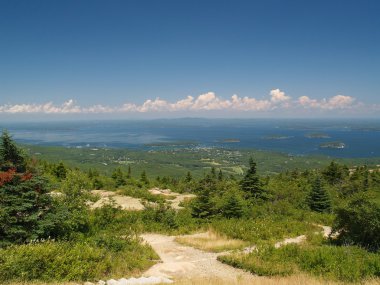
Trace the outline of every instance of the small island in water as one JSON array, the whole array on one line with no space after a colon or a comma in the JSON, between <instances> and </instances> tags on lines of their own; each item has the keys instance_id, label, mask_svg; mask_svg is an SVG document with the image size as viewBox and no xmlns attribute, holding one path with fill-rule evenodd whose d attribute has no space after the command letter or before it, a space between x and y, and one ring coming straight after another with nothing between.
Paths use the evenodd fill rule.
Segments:
<instances>
[{"instance_id":1,"label":"small island in water","mask_svg":"<svg viewBox=\"0 0 380 285\"><path fill-rule=\"evenodd\" d=\"M325 142L327 143L323 143L318 146L321 148L338 149L342 149L346 148L346 147L345 143L341 142Z\"/></svg>"},{"instance_id":2,"label":"small island in water","mask_svg":"<svg viewBox=\"0 0 380 285\"><path fill-rule=\"evenodd\" d=\"M281 140L288 139L292 138L292 136L280 135L269 135L264 137L261 139L270 140Z\"/></svg>"},{"instance_id":3,"label":"small island in water","mask_svg":"<svg viewBox=\"0 0 380 285\"><path fill-rule=\"evenodd\" d=\"M324 133L307 133L309 134L305 134L306 139L307 138L314 139L326 139L331 137L328 134Z\"/></svg>"},{"instance_id":4,"label":"small island in water","mask_svg":"<svg viewBox=\"0 0 380 285\"><path fill-rule=\"evenodd\" d=\"M231 138L229 139L225 139L221 142L226 143L238 143L241 141L238 139Z\"/></svg>"}]
</instances>

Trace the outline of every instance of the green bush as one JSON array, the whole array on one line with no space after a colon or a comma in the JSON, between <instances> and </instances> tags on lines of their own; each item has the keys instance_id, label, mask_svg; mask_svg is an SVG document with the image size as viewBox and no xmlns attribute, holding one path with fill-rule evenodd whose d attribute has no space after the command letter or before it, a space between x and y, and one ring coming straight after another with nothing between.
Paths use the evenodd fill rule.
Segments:
<instances>
[{"instance_id":1,"label":"green bush","mask_svg":"<svg viewBox=\"0 0 380 285\"><path fill-rule=\"evenodd\" d=\"M355 198L346 206L338 209L336 219L334 223L334 232L339 233L338 242L342 244L355 244L366 248L375 251L380 249L380 204L371 201L365 197L360 196Z\"/></svg>"},{"instance_id":2,"label":"green bush","mask_svg":"<svg viewBox=\"0 0 380 285\"><path fill-rule=\"evenodd\" d=\"M380 277L380 255L371 253L357 247L345 247L323 246L300 251L297 262L300 269L318 276L344 281L354 282L362 280L366 278Z\"/></svg>"},{"instance_id":3,"label":"green bush","mask_svg":"<svg viewBox=\"0 0 380 285\"><path fill-rule=\"evenodd\" d=\"M13 246L0 250L0 282L11 281L29 281L33 280L46 281L78 281L91 280L110 277L115 278L125 277L137 272L141 272L153 264L152 260L157 259L157 257L150 247L140 244L138 240L134 239L124 239L108 236L102 236L78 242L59 242L49 241L18 246Z\"/></svg>"},{"instance_id":4,"label":"green bush","mask_svg":"<svg viewBox=\"0 0 380 285\"><path fill-rule=\"evenodd\" d=\"M295 265L287 262L283 262L280 256L268 255L263 256L255 253L252 253L248 255L239 254L220 256L219 255L218 260L222 262L232 266L238 268L248 271L256 275L263 276L286 276L294 273L297 269Z\"/></svg>"},{"instance_id":5,"label":"green bush","mask_svg":"<svg viewBox=\"0 0 380 285\"><path fill-rule=\"evenodd\" d=\"M169 234L186 234L199 228L198 221L192 218L190 210L187 209L176 211L165 206L161 205L162 206L150 207L142 211L125 211L109 206L104 206L90 212L90 218L91 232L93 233L100 232L117 233L121 235L139 234L145 232L157 232Z\"/></svg>"},{"instance_id":6,"label":"green bush","mask_svg":"<svg viewBox=\"0 0 380 285\"><path fill-rule=\"evenodd\" d=\"M212 228L217 231L226 235L231 238L239 239L257 244L263 242L275 242L287 237L294 237L303 234L320 230L319 228L307 223L285 218L267 217L269 218L246 219L214 220L211 224Z\"/></svg>"},{"instance_id":7,"label":"green bush","mask_svg":"<svg viewBox=\"0 0 380 285\"><path fill-rule=\"evenodd\" d=\"M230 265L247 270L255 274L268 276L277 275L287 275L301 271L332 280L348 282L356 282L372 278L380 277L380 255L368 252L358 247L342 247L330 246L308 247L301 247L297 245L288 245L277 249L270 247L265 247L259 248L259 250L248 255L241 255L220 256L219 260Z\"/></svg>"}]
</instances>

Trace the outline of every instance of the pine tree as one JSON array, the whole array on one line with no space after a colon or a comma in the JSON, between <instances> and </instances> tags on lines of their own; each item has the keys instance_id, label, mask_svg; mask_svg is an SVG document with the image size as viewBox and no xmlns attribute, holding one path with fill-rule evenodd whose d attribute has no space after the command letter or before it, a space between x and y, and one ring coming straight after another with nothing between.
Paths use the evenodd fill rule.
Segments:
<instances>
[{"instance_id":1,"label":"pine tree","mask_svg":"<svg viewBox=\"0 0 380 285\"><path fill-rule=\"evenodd\" d=\"M221 181L222 181L224 177L223 178L223 173L221 169L220 168L218 175L218 180Z\"/></svg>"},{"instance_id":2,"label":"pine tree","mask_svg":"<svg viewBox=\"0 0 380 285\"><path fill-rule=\"evenodd\" d=\"M208 174L204 178L200 180L195 190L197 194L197 198L195 198L192 204L192 216L199 218L208 218L214 215L215 205L214 201L212 199L212 195L216 190L215 180Z\"/></svg>"},{"instance_id":3,"label":"pine tree","mask_svg":"<svg viewBox=\"0 0 380 285\"><path fill-rule=\"evenodd\" d=\"M140 181L145 184L149 184L149 181L146 174L146 173L145 169L141 174Z\"/></svg>"},{"instance_id":4,"label":"pine tree","mask_svg":"<svg viewBox=\"0 0 380 285\"><path fill-rule=\"evenodd\" d=\"M61 179L61 180L66 178L67 173L67 169L66 168L62 162L60 162L55 168L53 172L54 172L55 176L59 179Z\"/></svg>"},{"instance_id":5,"label":"pine tree","mask_svg":"<svg viewBox=\"0 0 380 285\"><path fill-rule=\"evenodd\" d=\"M192 204L192 216L198 218L208 218L212 216L213 214L214 204L211 199L210 191L207 187L203 189L198 189L199 193L197 197Z\"/></svg>"},{"instance_id":6,"label":"pine tree","mask_svg":"<svg viewBox=\"0 0 380 285\"><path fill-rule=\"evenodd\" d=\"M318 212L330 212L331 210L331 201L327 191L326 191L322 185L320 177L317 177L312 186L312 189L309 195L308 199L308 203L311 210Z\"/></svg>"},{"instance_id":7,"label":"pine tree","mask_svg":"<svg viewBox=\"0 0 380 285\"><path fill-rule=\"evenodd\" d=\"M212 179L216 179L216 171L215 167L212 167L211 170L211 175Z\"/></svg>"},{"instance_id":8,"label":"pine tree","mask_svg":"<svg viewBox=\"0 0 380 285\"><path fill-rule=\"evenodd\" d=\"M0 139L0 165L1 169L0 170L6 171L11 168L16 168L17 172L24 172L25 170L26 163L24 158L22 155L21 151L16 145L7 131L3 131L2 135Z\"/></svg>"},{"instance_id":9,"label":"pine tree","mask_svg":"<svg viewBox=\"0 0 380 285\"><path fill-rule=\"evenodd\" d=\"M340 166L340 165L333 161L332 161L328 167L322 173L325 179L332 185L342 182L344 178L345 174L345 167Z\"/></svg>"},{"instance_id":10,"label":"pine tree","mask_svg":"<svg viewBox=\"0 0 380 285\"><path fill-rule=\"evenodd\" d=\"M113 178L115 182L115 186L118 187L125 185L126 183L124 176L124 174L120 167L119 167L115 169L112 174L112 178Z\"/></svg>"},{"instance_id":11,"label":"pine tree","mask_svg":"<svg viewBox=\"0 0 380 285\"><path fill-rule=\"evenodd\" d=\"M185 182L189 183L190 182L192 181L192 176L190 171L188 171L186 177L185 178Z\"/></svg>"},{"instance_id":12,"label":"pine tree","mask_svg":"<svg viewBox=\"0 0 380 285\"><path fill-rule=\"evenodd\" d=\"M249 163L249 168L243 179L240 184L242 190L245 194L246 198L262 199L266 199L269 197L268 196L267 192L263 189L262 184L257 173L256 166L256 164L253 159L254 158L250 158Z\"/></svg>"},{"instance_id":13,"label":"pine tree","mask_svg":"<svg viewBox=\"0 0 380 285\"><path fill-rule=\"evenodd\" d=\"M28 174L17 174L14 172L13 176L0 186L0 247L9 245L13 243L19 244L29 240L40 238L46 238L54 235L55 219L52 199L48 192L46 181L39 177Z\"/></svg>"},{"instance_id":14,"label":"pine tree","mask_svg":"<svg viewBox=\"0 0 380 285\"><path fill-rule=\"evenodd\" d=\"M127 178L128 179L132 178L131 177L131 167L132 166L128 165Z\"/></svg>"},{"instance_id":15,"label":"pine tree","mask_svg":"<svg viewBox=\"0 0 380 285\"><path fill-rule=\"evenodd\" d=\"M227 218L238 218L242 217L244 211L243 209L244 205L243 201L241 197L237 191L229 191L223 196L224 200L221 209L220 209L223 216Z\"/></svg>"}]
</instances>

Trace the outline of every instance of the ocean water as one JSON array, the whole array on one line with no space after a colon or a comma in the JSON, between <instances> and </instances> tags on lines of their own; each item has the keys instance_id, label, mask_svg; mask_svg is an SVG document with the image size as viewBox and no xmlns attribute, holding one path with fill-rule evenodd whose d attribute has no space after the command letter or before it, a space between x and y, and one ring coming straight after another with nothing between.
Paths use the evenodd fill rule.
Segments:
<instances>
[{"instance_id":1,"label":"ocean water","mask_svg":"<svg viewBox=\"0 0 380 285\"><path fill-rule=\"evenodd\" d=\"M296 155L320 154L335 157L380 157L380 120L319 120L231 119L188 119L175 119L143 121L124 120L114 121L21 122L0 122L0 128L9 130L16 141L26 144L65 146L66 147L100 147L146 149L181 147L220 147L232 149L257 149L275 151ZM331 148L322 148L321 145L334 142L344 143L345 147L341 149Z\"/></svg>"}]
</instances>

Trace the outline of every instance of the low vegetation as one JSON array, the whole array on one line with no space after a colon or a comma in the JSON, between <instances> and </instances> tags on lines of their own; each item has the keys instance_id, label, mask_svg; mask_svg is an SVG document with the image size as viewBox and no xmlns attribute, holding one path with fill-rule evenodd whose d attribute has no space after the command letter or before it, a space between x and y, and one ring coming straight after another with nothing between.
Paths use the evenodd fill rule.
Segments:
<instances>
[{"instance_id":1,"label":"low vegetation","mask_svg":"<svg viewBox=\"0 0 380 285\"><path fill-rule=\"evenodd\" d=\"M380 277L380 258L378 254L369 253L362 249L354 246L344 247L337 247L328 245L316 247L304 247L296 245L287 245L280 248L268 247L259 248L259 250L246 255L239 254L222 256L218 258L223 262L236 267L244 269L260 276L285 276L302 272L309 273L316 276L338 281L355 282L376 277Z\"/></svg>"},{"instance_id":2,"label":"low vegetation","mask_svg":"<svg viewBox=\"0 0 380 285\"><path fill-rule=\"evenodd\" d=\"M180 236L177 240L182 243L206 250L219 252L243 248L248 245L256 245L259 251L244 255L237 253L221 256L220 261L259 275L286 280L314 277L309 280L323 280L349 282L361 282L367 280L379 281L380 255L380 172L365 166L352 168L333 162L322 168L299 170L295 169L265 176L257 168L262 164L251 159L243 175L239 176L220 168L210 167L204 175L194 175L187 170L181 177L177 175L150 176L148 170L138 172L132 167L117 167L108 172L98 168L72 168L65 162L42 161L26 155L13 141L8 133L4 132L0 140L0 282L31 282L84 281L110 277L115 278L137 275L156 262L157 257L150 247L140 242L139 234L149 232L182 235L208 231L207 235ZM146 208L141 211L124 211L111 203L92 210L87 203L96 199L90 192L94 189L102 189L141 199ZM153 187L197 195L194 199L183 201L180 209L170 208L170 196L154 195L148 191ZM292 238L306 234L308 241L299 245L289 245L276 249L272 245L286 238ZM320 224L333 226L333 235L326 239L321 234Z\"/></svg>"},{"instance_id":3,"label":"low vegetation","mask_svg":"<svg viewBox=\"0 0 380 285\"><path fill-rule=\"evenodd\" d=\"M223 252L233 250L242 249L250 244L249 243L236 239L231 239L219 233L212 231L207 231L207 232L196 234L191 235L179 236L175 239L178 243L194 247L205 251L218 252Z\"/></svg>"},{"instance_id":4,"label":"low vegetation","mask_svg":"<svg viewBox=\"0 0 380 285\"><path fill-rule=\"evenodd\" d=\"M120 277L130 276L134 274L138 274L143 270L154 264L153 260L158 258L152 250L148 247L140 244L140 241L134 238L119 238L108 235L103 235L76 241L40 241L18 246L11 246L0 250L0 280L3 282L11 280L25 281L29 280L52 281L63 281L94 280L102 278Z\"/></svg>"}]
</instances>

